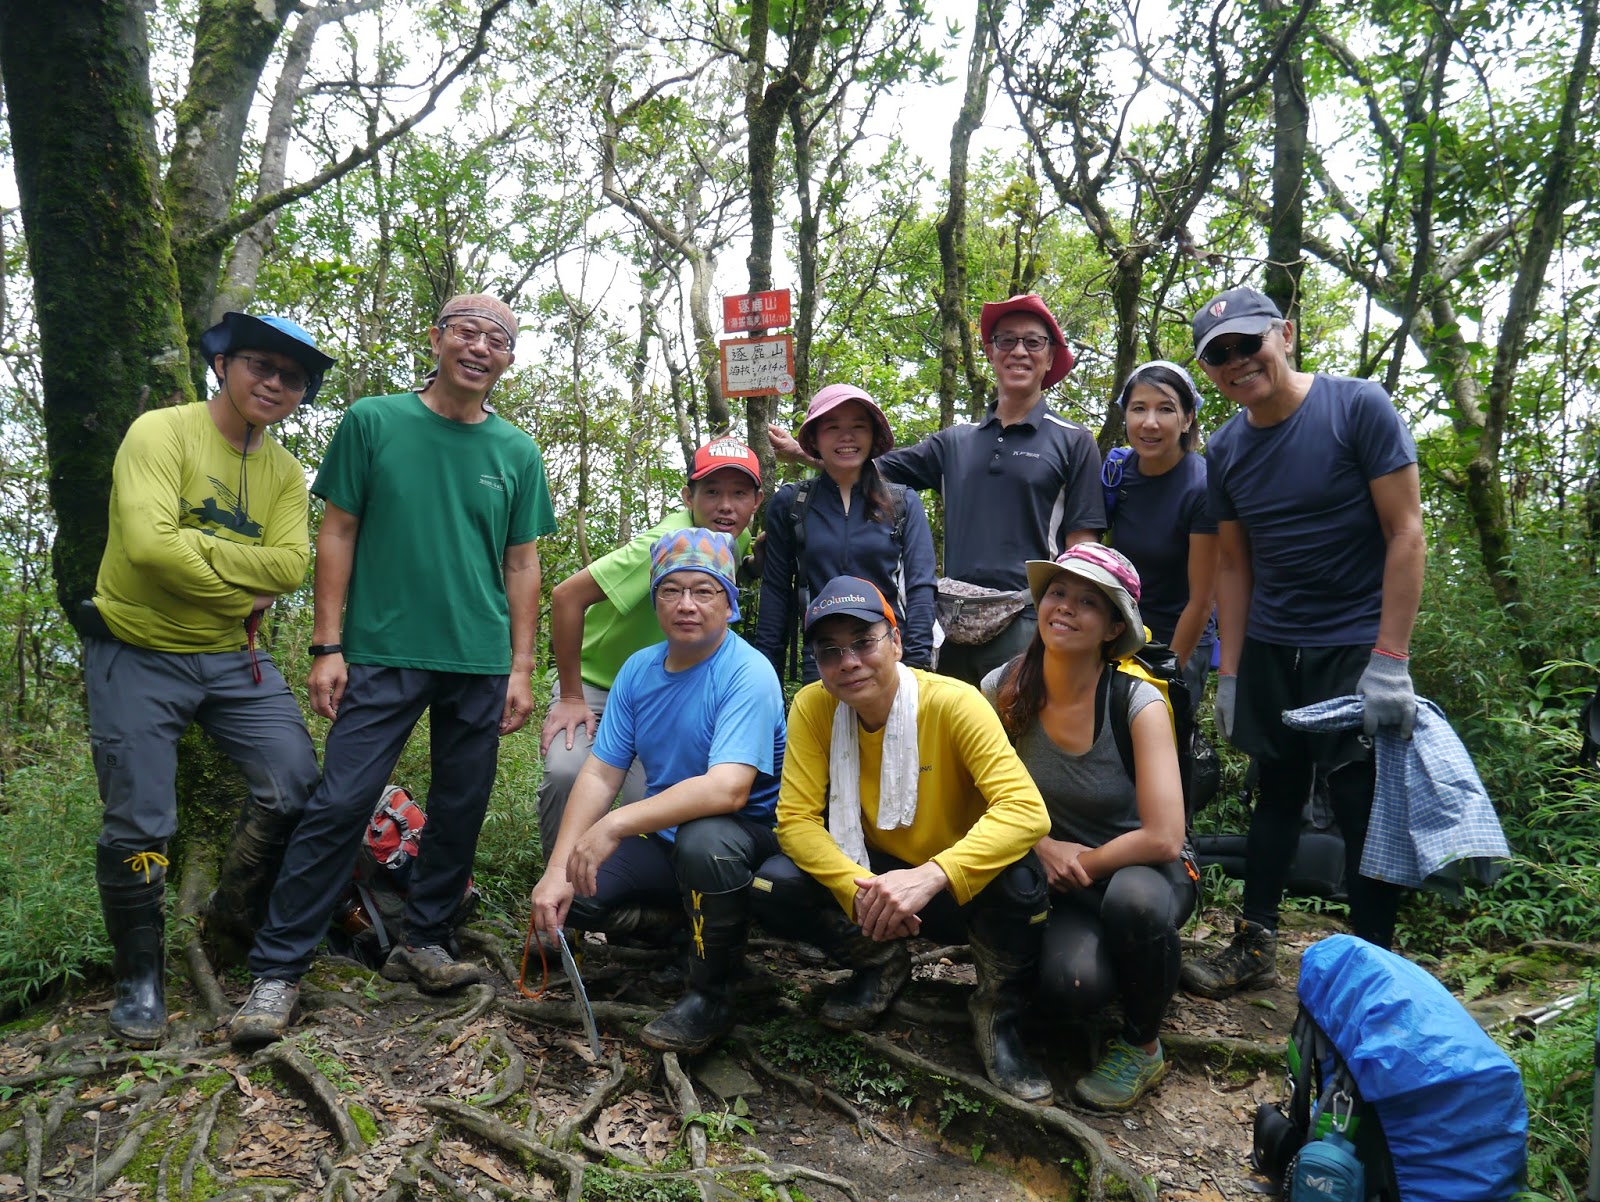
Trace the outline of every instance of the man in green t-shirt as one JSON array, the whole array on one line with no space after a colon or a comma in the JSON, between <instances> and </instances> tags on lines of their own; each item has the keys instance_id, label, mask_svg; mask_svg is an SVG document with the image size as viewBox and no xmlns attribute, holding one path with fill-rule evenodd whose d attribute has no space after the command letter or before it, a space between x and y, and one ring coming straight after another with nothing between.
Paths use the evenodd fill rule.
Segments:
<instances>
[{"instance_id":1,"label":"man in green t-shirt","mask_svg":"<svg viewBox=\"0 0 1600 1202\"><path fill-rule=\"evenodd\" d=\"M589 750L615 676L629 655L661 641L661 631L650 597L650 548L661 535L696 526L733 535L743 556L749 549L748 525L762 499L758 457L744 444L732 438L717 438L697 450L682 498L685 507L557 585L551 595L551 641L559 683L543 726L541 746L545 761L537 798L541 845L546 854L554 848L568 797ZM646 788L642 769L637 763L629 770L620 795L624 804L641 799Z\"/></svg>"},{"instance_id":2,"label":"man in green t-shirt","mask_svg":"<svg viewBox=\"0 0 1600 1202\"><path fill-rule=\"evenodd\" d=\"M299 984L348 877L371 810L423 710L429 711L432 764L427 834L411 872L401 936L381 972L437 992L476 982L481 971L451 955L451 921L466 889L497 765L498 739L524 726L532 709L531 675L539 593L537 538L556 528L541 456L535 441L489 409L487 395L510 364L518 320L507 305L490 295L463 295L447 301L428 337L437 366L419 392L362 399L350 408L329 445L312 491L327 502L317 545L310 701L315 711L333 720L325 746L323 779L296 830L248 962L256 983L230 1028L235 1044L263 1043L282 1036L294 1020Z\"/></svg>"},{"instance_id":3,"label":"man in green t-shirt","mask_svg":"<svg viewBox=\"0 0 1600 1202\"><path fill-rule=\"evenodd\" d=\"M201 336L200 348L218 381L218 391L201 403L151 409L131 423L113 466L107 539L92 602L84 603L74 622L82 635L92 754L103 805L95 871L106 929L114 950L116 991L108 1019L111 1033L137 1048L156 1046L167 1032L164 988L166 848L177 827L175 780L178 740L195 720L244 773L250 792L220 873L207 933L247 939L264 912L257 899L270 885L290 832L319 778L315 752L298 704L268 653L255 647L255 624L276 597L301 586L309 558L306 491L302 466L266 430L313 399L333 362L293 320L231 312Z\"/></svg>"}]
</instances>

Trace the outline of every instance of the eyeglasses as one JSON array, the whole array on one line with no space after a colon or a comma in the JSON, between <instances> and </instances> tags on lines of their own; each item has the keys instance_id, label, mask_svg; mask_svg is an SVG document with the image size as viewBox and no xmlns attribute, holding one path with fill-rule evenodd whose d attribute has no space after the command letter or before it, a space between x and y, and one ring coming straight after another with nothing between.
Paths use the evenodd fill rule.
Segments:
<instances>
[{"instance_id":1,"label":"eyeglasses","mask_svg":"<svg viewBox=\"0 0 1600 1202\"><path fill-rule=\"evenodd\" d=\"M482 339L493 352L504 353L512 347L512 341L502 333L454 323L447 323L444 327L458 343L467 346L474 346Z\"/></svg>"},{"instance_id":2,"label":"eyeglasses","mask_svg":"<svg viewBox=\"0 0 1600 1202\"><path fill-rule=\"evenodd\" d=\"M1020 344L1029 354L1037 354L1051 344L1051 340L1047 337L1039 335L1020 336L1008 333L999 333L991 336L990 343L1000 352L1010 352Z\"/></svg>"},{"instance_id":3,"label":"eyeglasses","mask_svg":"<svg viewBox=\"0 0 1600 1202\"><path fill-rule=\"evenodd\" d=\"M1215 343L1210 344L1199 356L1201 361L1211 367L1224 367L1236 358L1250 358L1262 349L1266 335L1279 324L1274 322L1261 334L1242 335L1236 342L1226 346L1220 346Z\"/></svg>"},{"instance_id":4,"label":"eyeglasses","mask_svg":"<svg viewBox=\"0 0 1600 1202\"><path fill-rule=\"evenodd\" d=\"M858 661L864 660L874 652L880 642L889 637L893 630L887 630L878 636L867 636L857 639L845 646L814 644L813 649L814 658L819 666L831 668L841 664L847 652L854 655Z\"/></svg>"},{"instance_id":5,"label":"eyeglasses","mask_svg":"<svg viewBox=\"0 0 1600 1202\"><path fill-rule=\"evenodd\" d=\"M241 352L232 356L244 364L249 373L258 381L265 383L276 377L287 392L303 393L309 385L309 379L305 372L297 368L285 368L273 361L259 356Z\"/></svg>"},{"instance_id":6,"label":"eyeglasses","mask_svg":"<svg viewBox=\"0 0 1600 1202\"><path fill-rule=\"evenodd\" d=\"M697 607L707 606L720 597L726 596L725 590L717 586L703 585L686 589L681 586L673 584L664 584L655 591L657 600L668 605L676 605L686 594Z\"/></svg>"}]
</instances>

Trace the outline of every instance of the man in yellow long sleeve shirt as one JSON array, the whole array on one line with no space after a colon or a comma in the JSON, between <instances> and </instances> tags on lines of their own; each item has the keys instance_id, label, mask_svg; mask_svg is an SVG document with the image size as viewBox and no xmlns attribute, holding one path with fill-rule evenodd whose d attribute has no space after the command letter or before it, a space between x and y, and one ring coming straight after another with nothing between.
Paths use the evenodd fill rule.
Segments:
<instances>
[{"instance_id":1,"label":"man in yellow long sleeve shirt","mask_svg":"<svg viewBox=\"0 0 1600 1202\"><path fill-rule=\"evenodd\" d=\"M806 633L822 678L799 692L789 714L788 744L777 810L777 835L784 854L764 862L754 882L753 905L760 922L777 933L814 942L856 972L822 1009L821 1022L841 1030L865 1026L882 1014L911 974L907 937L920 934L971 945L979 981L970 1004L978 1050L990 1080L1021 1099L1047 1105L1054 1095L1051 1081L1026 1052L1016 1027L1037 968L1049 897L1044 872L1031 848L1050 828L1045 805L991 709L975 689L952 679L902 666L900 637L891 608L873 584L855 577L835 577L806 611Z\"/></svg>"},{"instance_id":2,"label":"man in yellow long sleeve shirt","mask_svg":"<svg viewBox=\"0 0 1600 1202\"><path fill-rule=\"evenodd\" d=\"M77 615L84 646L92 751L104 809L95 870L118 983L108 1023L113 1034L136 1046L154 1046L164 1037L164 893L167 843L176 828L175 772L177 740L195 720L242 769L251 791L221 870L209 924L253 930L288 836L318 779L316 755L298 705L271 659L254 648L255 621L277 596L300 587L309 561L306 484L300 464L265 431L314 397L331 360L294 321L231 312L200 338L220 386L208 401L145 413L131 425L115 459L106 544L93 598Z\"/></svg>"}]
</instances>

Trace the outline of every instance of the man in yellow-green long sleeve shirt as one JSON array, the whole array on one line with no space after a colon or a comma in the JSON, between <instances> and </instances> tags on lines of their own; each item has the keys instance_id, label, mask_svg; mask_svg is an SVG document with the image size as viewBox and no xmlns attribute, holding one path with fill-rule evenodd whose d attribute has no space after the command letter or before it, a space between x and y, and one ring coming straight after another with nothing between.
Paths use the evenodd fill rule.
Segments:
<instances>
[{"instance_id":1,"label":"man in yellow-green long sleeve shirt","mask_svg":"<svg viewBox=\"0 0 1600 1202\"><path fill-rule=\"evenodd\" d=\"M144 413L129 429L115 459L107 540L93 598L78 615L84 646L92 751L104 809L95 870L118 983L109 1021L111 1032L134 1046L154 1046L164 1037L164 893L167 843L176 829L176 743L195 720L242 769L251 791L223 865L208 922L213 938L240 938L256 926L290 832L318 779L316 756L298 705L271 659L254 648L254 624L276 597L300 586L308 565L307 490L301 465L265 431L313 398L332 362L293 321L230 312L200 340L220 387L207 401Z\"/></svg>"},{"instance_id":2,"label":"man in yellow-green long sleeve shirt","mask_svg":"<svg viewBox=\"0 0 1600 1202\"><path fill-rule=\"evenodd\" d=\"M1032 847L1050 828L1043 800L981 693L954 679L904 667L894 612L874 585L857 577L835 577L807 609L805 631L822 679L799 692L789 714L787 751L777 808L777 835L784 854L763 863L753 884L752 907L761 923L779 934L816 943L856 973L821 1010L822 1023L844 1030L867 1025L884 1012L911 974L906 939L917 934L971 945L979 983L970 1004L978 1050L991 1081L1023 1100L1048 1104L1054 1093L1049 1077L1028 1056L1015 1026L1036 972L1047 910L1047 880Z\"/></svg>"}]
</instances>

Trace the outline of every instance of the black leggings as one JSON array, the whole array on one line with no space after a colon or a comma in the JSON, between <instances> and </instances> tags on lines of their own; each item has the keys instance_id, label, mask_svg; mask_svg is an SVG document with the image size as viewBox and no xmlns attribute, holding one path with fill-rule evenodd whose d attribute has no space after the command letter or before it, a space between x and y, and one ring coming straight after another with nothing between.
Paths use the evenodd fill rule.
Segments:
<instances>
[{"instance_id":1,"label":"black leggings","mask_svg":"<svg viewBox=\"0 0 1600 1202\"><path fill-rule=\"evenodd\" d=\"M1311 790L1314 764L1310 758L1273 759L1259 758L1259 786L1247 837L1247 869L1243 899L1243 918L1272 930L1278 925L1279 908L1300 835L1302 810ZM1375 766L1371 759L1344 765L1327 774L1329 799L1346 847L1346 883L1353 932L1359 937L1386 949L1391 948L1402 888L1360 875L1360 862L1369 823L1375 785Z\"/></svg>"},{"instance_id":2,"label":"black leggings","mask_svg":"<svg viewBox=\"0 0 1600 1202\"><path fill-rule=\"evenodd\" d=\"M1155 1039L1168 1005L1176 991L1181 958L1178 929L1195 907L1196 888L1183 861L1155 866L1131 865L1089 888L1053 894L1039 978L1044 1003L1062 1008L1070 1017L1085 1018L1097 1013L1119 998L1126 1020L1123 1036L1129 1043L1144 1044Z\"/></svg>"}]
</instances>

